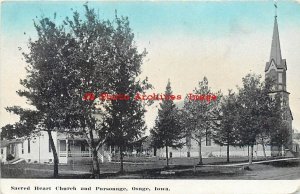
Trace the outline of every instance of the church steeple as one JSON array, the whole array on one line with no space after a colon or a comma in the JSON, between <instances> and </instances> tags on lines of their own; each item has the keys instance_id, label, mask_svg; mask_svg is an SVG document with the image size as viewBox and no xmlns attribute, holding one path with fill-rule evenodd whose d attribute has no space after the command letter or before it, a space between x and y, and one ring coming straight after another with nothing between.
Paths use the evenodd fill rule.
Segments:
<instances>
[{"instance_id":1,"label":"church steeple","mask_svg":"<svg viewBox=\"0 0 300 194\"><path fill-rule=\"evenodd\" d=\"M272 41L271 47L270 58L268 62L267 61L265 68L265 72L268 72L270 68L272 65L276 67L276 69L282 69L287 70L286 61L285 59L282 59L281 51L279 34L277 18L277 4L275 4L275 12L274 23Z\"/></svg>"},{"instance_id":2,"label":"church steeple","mask_svg":"<svg viewBox=\"0 0 300 194\"><path fill-rule=\"evenodd\" d=\"M286 84L287 76L287 70L286 59L282 59L280 43L278 26L277 17L277 4L275 0L275 14L273 32L272 42L271 47L270 58L268 62L266 62L265 71L265 79L270 78L273 82L273 86L270 92L270 96L273 98L275 95L279 95L281 99L282 103L282 107L284 111L282 116L284 121L288 124L289 132L289 139L285 146L290 149L292 148L292 122L293 118L291 110L289 106L289 92L287 92ZM280 152L279 146L277 150L277 148L273 146L271 147L272 155L276 155L276 152Z\"/></svg>"},{"instance_id":3,"label":"church steeple","mask_svg":"<svg viewBox=\"0 0 300 194\"><path fill-rule=\"evenodd\" d=\"M275 90L282 91L286 91L286 72L287 68L285 59L282 59L280 43L278 26L277 19L277 14L275 10L274 26L273 29L273 34L271 47L270 58L268 62L266 63L265 72L265 76L272 78L275 82L276 80L276 85L277 85ZM276 7L277 10L277 4L275 7Z\"/></svg>"},{"instance_id":4,"label":"church steeple","mask_svg":"<svg viewBox=\"0 0 300 194\"><path fill-rule=\"evenodd\" d=\"M277 15L275 15L274 25L273 32L272 45L271 45L270 62L269 60L270 64L273 58L274 61L276 66L280 66L282 61L281 51L280 44L279 34L278 27L277 19Z\"/></svg>"}]
</instances>

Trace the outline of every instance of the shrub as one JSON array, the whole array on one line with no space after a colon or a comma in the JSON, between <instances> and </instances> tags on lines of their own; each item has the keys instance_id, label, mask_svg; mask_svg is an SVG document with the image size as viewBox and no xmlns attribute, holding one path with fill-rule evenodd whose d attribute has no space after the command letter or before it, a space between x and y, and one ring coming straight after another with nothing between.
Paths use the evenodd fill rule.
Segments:
<instances>
[{"instance_id":1,"label":"shrub","mask_svg":"<svg viewBox=\"0 0 300 194\"><path fill-rule=\"evenodd\" d=\"M15 158L12 154L8 154L6 158L7 161L13 160Z\"/></svg>"}]
</instances>

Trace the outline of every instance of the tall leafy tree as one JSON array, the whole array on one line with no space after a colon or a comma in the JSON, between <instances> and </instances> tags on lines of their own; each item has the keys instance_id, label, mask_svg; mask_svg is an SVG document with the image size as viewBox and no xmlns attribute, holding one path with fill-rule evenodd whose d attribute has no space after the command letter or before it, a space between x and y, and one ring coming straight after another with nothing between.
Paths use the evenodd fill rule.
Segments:
<instances>
[{"instance_id":1,"label":"tall leafy tree","mask_svg":"<svg viewBox=\"0 0 300 194\"><path fill-rule=\"evenodd\" d=\"M208 100L207 98L211 95L213 95L217 98L221 98L221 93L219 92L216 94L212 94L211 88L209 87L207 78L205 76L202 81L199 83L198 87L194 89L193 93L200 96L204 96L204 99L200 100L192 100L186 97L184 104L184 124L186 133L189 137L197 142L199 147L199 164L202 164L202 143L205 139L211 137L212 128L216 125L216 120L218 120L219 114L219 100L215 99Z\"/></svg>"},{"instance_id":2,"label":"tall leafy tree","mask_svg":"<svg viewBox=\"0 0 300 194\"><path fill-rule=\"evenodd\" d=\"M266 144L270 144L270 140L271 132L275 126L273 120L274 118L278 118L278 115L280 115L280 106L276 103L277 95L275 99L271 97L270 94L272 86L274 83L271 79L266 79L262 84L260 91L257 96L258 100L258 104L257 104L259 112L258 113L259 116L257 121L259 124L260 128L260 132L258 135L257 139L257 143L262 145L264 156L266 159L266 153L265 148Z\"/></svg>"},{"instance_id":3,"label":"tall leafy tree","mask_svg":"<svg viewBox=\"0 0 300 194\"><path fill-rule=\"evenodd\" d=\"M21 107L13 106L15 107L6 108L12 111L15 110L20 112L16 113L18 114L20 118L19 121L13 124L8 124L5 126L1 128L1 139L9 139L26 137L27 136L28 137L33 133L38 120L39 120L39 116L37 111L31 110L26 110L19 108Z\"/></svg>"},{"instance_id":4,"label":"tall leafy tree","mask_svg":"<svg viewBox=\"0 0 300 194\"><path fill-rule=\"evenodd\" d=\"M265 158L266 157L265 148L265 144L268 143L282 147L288 139L288 128L284 120L284 111L281 105L281 99L279 95L272 96L271 93L273 84L273 81L268 79L264 82L260 82L261 76L253 74L247 74L243 79L243 87L239 89L239 96L238 100L239 108L239 115L237 124L238 128L240 144L242 146L250 146L249 160L249 164L252 164L253 156L253 148L254 144L258 143L262 144Z\"/></svg>"},{"instance_id":5,"label":"tall leafy tree","mask_svg":"<svg viewBox=\"0 0 300 194\"><path fill-rule=\"evenodd\" d=\"M72 64L70 57L75 43L68 33L66 33L63 25L58 26L48 18L43 18L34 24L37 34L37 40L34 41L30 39L28 45L29 49L29 53L23 53L24 58L28 64L26 68L27 74L26 78L21 80L20 83L26 89L17 91L20 96L26 97L28 104L32 105L32 109L25 109L21 107L8 107L7 110L20 116L20 121L14 125L11 132L18 136L30 135L32 132L43 131L47 131L54 159L54 177L58 177L58 158L56 148L52 136L52 131L62 130L64 128L69 125L66 112L69 108L69 101L72 97L70 91L74 90L73 85L73 81L76 77L76 73L71 66Z\"/></svg>"},{"instance_id":6,"label":"tall leafy tree","mask_svg":"<svg viewBox=\"0 0 300 194\"><path fill-rule=\"evenodd\" d=\"M29 64L27 68L28 77L20 82L27 89L23 91L19 91L19 95L26 97L35 108L35 112L38 117L33 117L29 120L23 123L33 122L32 129L43 126L39 128L48 132L54 157L54 176L58 175L58 159L57 154L52 137L51 131L63 131L67 133L75 133L85 137L92 151L93 161L93 174L96 178L100 176L100 171L98 157L98 149L105 141L107 132L103 124L109 110L104 110L103 106L112 107L109 103L102 103L102 110L95 110L95 100L102 92L119 92L116 86L121 87L126 87L124 78L116 84L114 81L123 76L124 71L120 72L120 64L125 64L124 70L129 70L130 73L125 73L130 80L129 82L130 88L135 88L129 92L142 92L147 85L133 80L140 72L140 67L141 59L144 54L138 55L136 47L131 45L133 36L128 26L128 20L124 21L118 18L113 22L100 20L93 9L89 9L85 4L85 17L82 19L77 11L74 12L72 19L66 18L60 26L48 18L43 18L35 24L36 29L38 33L38 39L35 41L29 40L29 53L24 53L24 57ZM18 107L13 107L6 109L20 115L24 113L24 117L32 112ZM19 123L13 127L7 125L6 129L25 129ZM94 95L89 96L89 100L81 100L87 92ZM136 107L140 108L141 102L137 103ZM99 112L102 113L99 117Z\"/></svg>"},{"instance_id":7,"label":"tall leafy tree","mask_svg":"<svg viewBox=\"0 0 300 194\"><path fill-rule=\"evenodd\" d=\"M153 138L152 140L155 145L156 148L161 148L165 147L167 167L169 166L168 148L180 148L185 144L181 141L184 136L179 116L180 114L176 106L173 101L174 100L169 99L165 99L160 103L160 107L158 111L158 116L155 123L155 127L150 131ZM165 93L166 96L171 96L172 94L171 84L169 80L168 81Z\"/></svg>"},{"instance_id":8,"label":"tall leafy tree","mask_svg":"<svg viewBox=\"0 0 300 194\"><path fill-rule=\"evenodd\" d=\"M252 164L253 156L253 147L255 144L258 137L261 132L262 127L260 122L259 122L262 118L261 108L262 92L263 85L260 80L261 76L253 74L248 74L242 79L243 83L243 87L239 89L239 95L238 102L241 106L239 110L239 118L238 122L239 136L242 146L250 146L249 160L249 164Z\"/></svg>"},{"instance_id":9,"label":"tall leafy tree","mask_svg":"<svg viewBox=\"0 0 300 194\"><path fill-rule=\"evenodd\" d=\"M102 126L104 117L107 115L103 109L96 109L97 98L104 92L110 92L110 80L114 69L112 60L114 59L112 38L114 29L110 21L106 21L99 19L93 8L92 10L86 5L84 5L85 11L84 19L82 19L77 11L73 12L73 19L66 18L64 24L68 27L76 45L73 50L73 55L71 56L73 67L76 73L77 77L73 80L76 84L76 91L73 95L71 103L73 109L69 111L70 117L74 128L78 129L78 131L86 140L92 152L92 156L93 176L98 179L100 175L99 159L99 155L98 150L105 141L106 136L104 135ZM87 94L89 94L88 98L82 100Z\"/></svg>"},{"instance_id":10,"label":"tall leafy tree","mask_svg":"<svg viewBox=\"0 0 300 194\"><path fill-rule=\"evenodd\" d=\"M265 147L266 143L272 146L280 148L287 146L287 145L290 140L291 131L289 131L289 127L286 121L286 115L289 110L286 110L286 106L283 106L283 100L280 94L276 94L272 93L272 89L276 81L268 78L264 83L261 95L260 106L261 119L259 121L262 128L258 140L258 142L262 144L265 158L266 158Z\"/></svg>"},{"instance_id":11,"label":"tall leafy tree","mask_svg":"<svg viewBox=\"0 0 300 194\"><path fill-rule=\"evenodd\" d=\"M109 116L105 118L103 128L107 137L107 143L118 147L120 152L120 171L123 172L123 158L125 149L130 143L135 141L141 137L145 130L144 114L146 111L145 107L148 102L138 97L146 92L144 91L151 87L147 79L140 79L141 69L141 65L146 54L146 50L140 53L137 48L134 41L134 34L130 27L128 17L119 17L116 15L114 22L114 26L111 38L111 49L110 54L112 57L110 62L113 68L111 77L106 77L109 82L109 91L113 94L129 95L131 97L126 100L110 100L105 106L105 110Z\"/></svg>"},{"instance_id":12,"label":"tall leafy tree","mask_svg":"<svg viewBox=\"0 0 300 194\"><path fill-rule=\"evenodd\" d=\"M235 94L230 90L227 96L223 98L223 100L221 104L220 115L220 119L216 126L214 127L213 134L213 138L215 143L227 147L227 162L229 162L230 145L231 146L235 146L239 144L238 140L237 121L239 112L238 111L239 106L237 102L237 95Z\"/></svg>"},{"instance_id":13,"label":"tall leafy tree","mask_svg":"<svg viewBox=\"0 0 300 194\"><path fill-rule=\"evenodd\" d=\"M291 135L289 129L288 123L282 120L276 123L278 123L278 124L273 130L271 133L271 144L272 146L276 146L281 149L278 150L282 150L285 146L286 148L289 141Z\"/></svg>"},{"instance_id":14,"label":"tall leafy tree","mask_svg":"<svg viewBox=\"0 0 300 194\"><path fill-rule=\"evenodd\" d=\"M269 131L269 139L270 145L278 148L278 150L282 150L284 147L288 147L287 144L289 143L291 132L290 132L288 123L284 120L286 115L286 111L282 106L282 102L280 96L281 95L276 94L274 100L274 107L273 107L271 116L269 119L269 125L271 129Z\"/></svg>"}]
</instances>

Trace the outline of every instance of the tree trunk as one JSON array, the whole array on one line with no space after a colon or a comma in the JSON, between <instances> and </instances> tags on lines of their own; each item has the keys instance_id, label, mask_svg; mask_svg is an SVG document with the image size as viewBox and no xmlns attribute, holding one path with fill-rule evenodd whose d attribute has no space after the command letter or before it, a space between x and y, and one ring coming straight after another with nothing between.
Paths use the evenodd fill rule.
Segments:
<instances>
[{"instance_id":1,"label":"tree trunk","mask_svg":"<svg viewBox=\"0 0 300 194\"><path fill-rule=\"evenodd\" d=\"M263 153L264 155L264 159L267 159L266 154L264 141L263 137L261 138L262 142Z\"/></svg>"},{"instance_id":2,"label":"tree trunk","mask_svg":"<svg viewBox=\"0 0 300 194\"><path fill-rule=\"evenodd\" d=\"M158 148L154 147L154 156L158 155L157 154L157 149Z\"/></svg>"},{"instance_id":3,"label":"tree trunk","mask_svg":"<svg viewBox=\"0 0 300 194\"><path fill-rule=\"evenodd\" d=\"M247 146L248 150L248 159L249 157L249 145Z\"/></svg>"},{"instance_id":4,"label":"tree trunk","mask_svg":"<svg viewBox=\"0 0 300 194\"><path fill-rule=\"evenodd\" d=\"M168 146L166 146L166 156L167 168L169 167L169 163L168 152Z\"/></svg>"},{"instance_id":5,"label":"tree trunk","mask_svg":"<svg viewBox=\"0 0 300 194\"><path fill-rule=\"evenodd\" d=\"M124 172L123 163L123 151L122 146L119 147L120 155L120 173L123 173Z\"/></svg>"},{"instance_id":6,"label":"tree trunk","mask_svg":"<svg viewBox=\"0 0 300 194\"><path fill-rule=\"evenodd\" d=\"M281 154L281 156L285 156L284 149L284 147L282 143L280 146Z\"/></svg>"},{"instance_id":7,"label":"tree trunk","mask_svg":"<svg viewBox=\"0 0 300 194\"><path fill-rule=\"evenodd\" d=\"M54 161L54 170L53 174L54 178L57 178L58 176L58 165L59 161L57 152L54 142L51 132L51 130L47 130L48 135L49 137L49 141L53 155Z\"/></svg>"},{"instance_id":8,"label":"tree trunk","mask_svg":"<svg viewBox=\"0 0 300 194\"><path fill-rule=\"evenodd\" d=\"M228 142L227 144L227 163L229 163L229 146L230 146Z\"/></svg>"},{"instance_id":9,"label":"tree trunk","mask_svg":"<svg viewBox=\"0 0 300 194\"><path fill-rule=\"evenodd\" d=\"M250 146L249 160L249 165L251 165L253 160L253 145Z\"/></svg>"},{"instance_id":10,"label":"tree trunk","mask_svg":"<svg viewBox=\"0 0 300 194\"><path fill-rule=\"evenodd\" d=\"M231 134L227 133L227 163L229 163L229 148L230 144L229 141L230 135Z\"/></svg>"},{"instance_id":11,"label":"tree trunk","mask_svg":"<svg viewBox=\"0 0 300 194\"><path fill-rule=\"evenodd\" d=\"M92 160L93 174L93 178L97 179L100 178L100 170L98 158L98 154L95 142L93 137L93 133L92 129L89 129L89 133L91 142L92 154Z\"/></svg>"},{"instance_id":12,"label":"tree trunk","mask_svg":"<svg viewBox=\"0 0 300 194\"><path fill-rule=\"evenodd\" d=\"M202 165L203 164L202 159L202 155L201 146L201 142L202 141L198 142L199 150L199 163L197 164Z\"/></svg>"},{"instance_id":13,"label":"tree trunk","mask_svg":"<svg viewBox=\"0 0 300 194\"><path fill-rule=\"evenodd\" d=\"M92 147L92 157L93 173L93 177L96 179L100 178L100 170L98 157L98 153L96 148L94 147Z\"/></svg>"}]
</instances>

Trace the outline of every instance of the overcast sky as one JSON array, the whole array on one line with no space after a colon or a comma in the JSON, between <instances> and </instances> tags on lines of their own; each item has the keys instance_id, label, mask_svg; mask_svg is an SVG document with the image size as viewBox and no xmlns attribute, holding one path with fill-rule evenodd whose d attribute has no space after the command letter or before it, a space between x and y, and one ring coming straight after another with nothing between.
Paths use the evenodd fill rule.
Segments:
<instances>
[{"instance_id":1,"label":"overcast sky","mask_svg":"<svg viewBox=\"0 0 300 194\"><path fill-rule=\"evenodd\" d=\"M226 93L228 89L236 89L236 85L241 85L242 78L249 72L264 75L265 64L269 59L274 19L274 10L273 1L233 2L128 2L124 3L114 2L90 2L89 6L96 9L102 19L113 19L116 9L119 15L128 16L134 33L137 46L140 50L147 49L148 54L142 67L142 76L147 76L155 88L154 92L163 93L169 77L174 94L183 96L192 91L205 75L208 79L210 85L214 91L221 90ZM3 107L15 105L25 106L25 99L19 98L15 91L21 88L19 84L20 78L24 78L26 64L22 59L21 52L17 47L22 47L25 51L29 36L33 39L37 36L33 26L33 20L43 16L52 18L55 11L57 16L56 21L58 23L67 16L72 16L72 8L80 13L84 13L83 2L3 2L1 9L1 30L0 119L0 126L17 121L17 117L6 112ZM295 1L278 2L278 21L282 55L287 61L287 89L290 93L290 105L294 118L293 127L300 130L300 53L300 4ZM149 128L153 125L157 108L154 104L147 113L146 122Z\"/></svg>"}]
</instances>

